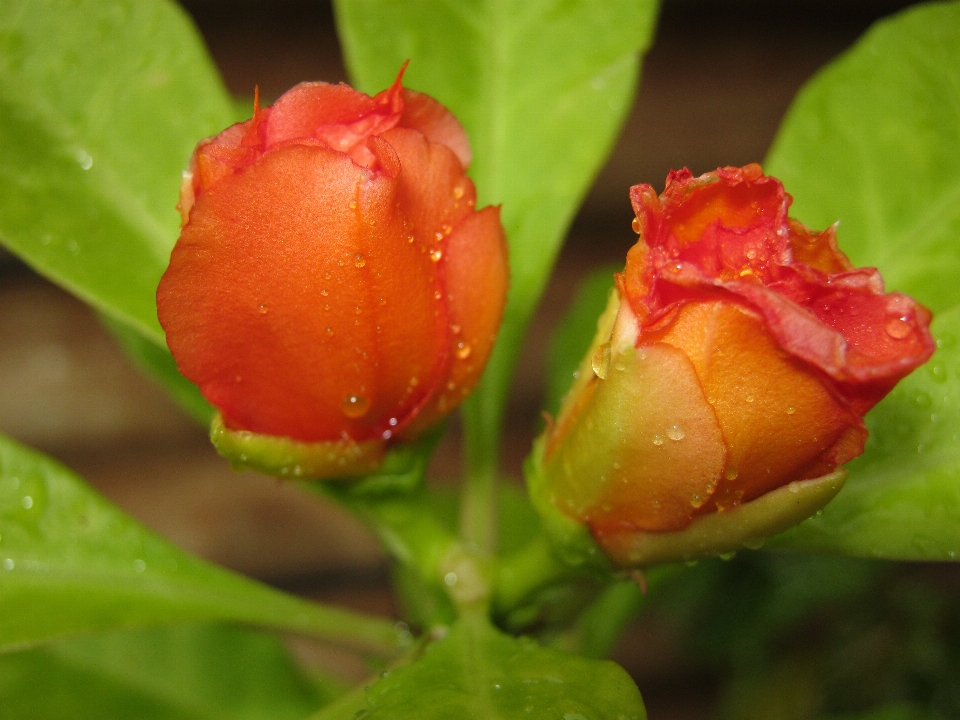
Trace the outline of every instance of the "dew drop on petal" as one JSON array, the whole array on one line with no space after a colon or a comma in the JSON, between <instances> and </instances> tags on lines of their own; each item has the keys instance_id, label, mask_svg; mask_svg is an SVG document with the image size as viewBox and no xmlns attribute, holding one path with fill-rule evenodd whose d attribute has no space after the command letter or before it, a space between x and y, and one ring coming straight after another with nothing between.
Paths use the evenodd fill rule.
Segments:
<instances>
[{"instance_id":1,"label":"dew drop on petal","mask_svg":"<svg viewBox=\"0 0 960 720\"><path fill-rule=\"evenodd\" d=\"M633 232L639 235L642 229L639 219L635 217L632 221L631 225Z\"/></svg>"},{"instance_id":2,"label":"dew drop on petal","mask_svg":"<svg viewBox=\"0 0 960 720\"><path fill-rule=\"evenodd\" d=\"M704 503L704 499L698 494L693 494L690 501L691 506L695 508L700 508Z\"/></svg>"},{"instance_id":3,"label":"dew drop on petal","mask_svg":"<svg viewBox=\"0 0 960 720\"><path fill-rule=\"evenodd\" d=\"M356 268L361 268L365 267L366 263L366 259L362 253L356 253L354 259L354 263Z\"/></svg>"},{"instance_id":4,"label":"dew drop on petal","mask_svg":"<svg viewBox=\"0 0 960 720\"><path fill-rule=\"evenodd\" d=\"M258 308L259 313L262 314L266 314L268 311L268 307L264 304L260 304Z\"/></svg>"},{"instance_id":5,"label":"dew drop on petal","mask_svg":"<svg viewBox=\"0 0 960 720\"><path fill-rule=\"evenodd\" d=\"M341 409L344 415L351 419L355 419L364 416L369 409L369 402L367 398L361 395L349 395L344 397L341 403Z\"/></svg>"},{"instance_id":6,"label":"dew drop on petal","mask_svg":"<svg viewBox=\"0 0 960 720\"><path fill-rule=\"evenodd\" d=\"M438 249L435 249L430 251L430 258L433 262L437 262L441 259L443 255L442 250Z\"/></svg>"},{"instance_id":7,"label":"dew drop on petal","mask_svg":"<svg viewBox=\"0 0 960 720\"><path fill-rule=\"evenodd\" d=\"M754 402L755 398L752 394L747 394L749 395L746 395L745 399L747 403L750 403Z\"/></svg>"},{"instance_id":8,"label":"dew drop on petal","mask_svg":"<svg viewBox=\"0 0 960 720\"><path fill-rule=\"evenodd\" d=\"M796 410L797 409L793 406L788 406L786 410L786 414L791 415L795 414Z\"/></svg>"},{"instance_id":9,"label":"dew drop on petal","mask_svg":"<svg viewBox=\"0 0 960 720\"><path fill-rule=\"evenodd\" d=\"M320 294L325 297L329 295L329 293L327 289L321 289Z\"/></svg>"},{"instance_id":10,"label":"dew drop on petal","mask_svg":"<svg viewBox=\"0 0 960 720\"><path fill-rule=\"evenodd\" d=\"M452 192L454 199L459 200L464 196L465 191L462 185L458 184L453 188Z\"/></svg>"},{"instance_id":11,"label":"dew drop on petal","mask_svg":"<svg viewBox=\"0 0 960 720\"><path fill-rule=\"evenodd\" d=\"M357 208L357 204L355 201L351 201L348 206L351 210L355 210Z\"/></svg>"},{"instance_id":12,"label":"dew drop on petal","mask_svg":"<svg viewBox=\"0 0 960 720\"><path fill-rule=\"evenodd\" d=\"M728 467L724 472L724 478L729 481L733 481L737 479L739 472L736 468Z\"/></svg>"},{"instance_id":13,"label":"dew drop on petal","mask_svg":"<svg viewBox=\"0 0 960 720\"><path fill-rule=\"evenodd\" d=\"M685 431L678 425L672 425L666 432L668 438L674 441L678 441L682 440L685 436Z\"/></svg>"},{"instance_id":14,"label":"dew drop on petal","mask_svg":"<svg viewBox=\"0 0 960 720\"><path fill-rule=\"evenodd\" d=\"M327 336L333 336L334 332L332 328L328 326L325 329Z\"/></svg>"},{"instance_id":15,"label":"dew drop on petal","mask_svg":"<svg viewBox=\"0 0 960 720\"><path fill-rule=\"evenodd\" d=\"M591 361L592 368L596 376L602 380L606 378L609 371L610 361L610 343L605 343L598 346L594 352Z\"/></svg>"},{"instance_id":16,"label":"dew drop on petal","mask_svg":"<svg viewBox=\"0 0 960 720\"><path fill-rule=\"evenodd\" d=\"M909 323L903 318L892 318L887 324L885 329L888 335L893 338L898 340L906 338L911 333L912 329Z\"/></svg>"},{"instance_id":17,"label":"dew drop on petal","mask_svg":"<svg viewBox=\"0 0 960 720\"><path fill-rule=\"evenodd\" d=\"M662 436L656 433L653 437L652 441L654 445L658 446L662 446L664 444L664 440Z\"/></svg>"},{"instance_id":18,"label":"dew drop on petal","mask_svg":"<svg viewBox=\"0 0 960 720\"><path fill-rule=\"evenodd\" d=\"M459 341L456 346L456 354L459 359L464 360L470 356L471 352L471 346L463 341Z\"/></svg>"}]
</instances>

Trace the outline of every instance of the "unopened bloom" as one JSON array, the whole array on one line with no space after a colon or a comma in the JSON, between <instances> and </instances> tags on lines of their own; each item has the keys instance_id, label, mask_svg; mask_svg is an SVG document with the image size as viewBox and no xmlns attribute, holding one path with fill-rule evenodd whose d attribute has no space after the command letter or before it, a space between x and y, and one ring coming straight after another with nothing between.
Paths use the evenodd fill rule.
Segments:
<instances>
[{"instance_id":1,"label":"unopened bloom","mask_svg":"<svg viewBox=\"0 0 960 720\"><path fill-rule=\"evenodd\" d=\"M639 241L628 253L625 270L616 276L616 291L577 381L541 444L542 489L559 512L587 525L598 543L620 564L639 564L730 551L745 540L754 542L795 523L826 504L843 482L836 468L863 452L867 432L861 417L893 388L894 384L933 354L929 312L903 293L886 293L876 269L855 269L837 246L833 227L817 234L787 216L791 200L778 180L764 176L757 165L723 169L695 178L687 170L671 173L660 197L648 184L630 189Z\"/></svg>"},{"instance_id":2,"label":"unopened bloom","mask_svg":"<svg viewBox=\"0 0 960 720\"><path fill-rule=\"evenodd\" d=\"M182 231L157 292L159 318L179 368L218 410L226 429L304 443L330 444L344 474L370 468L389 440L412 438L441 419L462 401L479 379L493 343L504 306L507 280L506 249L497 207L475 210L476 190L465 172L471 158L467 136L452 114L429 96L402 88L399 76L393 86L372 98L343 84L303 83L286 92L271 108L255 108L254 117L198 144L181 188ZM342 449L364 447L362 466L344 465Z\"/></svg>"}]
</instances>

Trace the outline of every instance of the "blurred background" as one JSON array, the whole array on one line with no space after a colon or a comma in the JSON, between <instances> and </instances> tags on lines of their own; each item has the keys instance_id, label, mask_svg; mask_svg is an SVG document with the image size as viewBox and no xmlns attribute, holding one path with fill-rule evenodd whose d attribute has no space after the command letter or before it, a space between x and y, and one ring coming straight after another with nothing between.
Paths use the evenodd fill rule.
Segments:
<instances>
[{"instance_id":1,"label":"blurred background","mask_svg":"<svg viewBox=\"0 0 960 720\"><path fill-rule=\"evenodd\" d=\"M9 255L0 254L0 430L65 462L133 516L192 552L291 591L373 612L392 613L387 566L371 536L345 513L304 498L298 490L252 473L236 474L211 450L205 433L132 366L84 305L37 276ZM748 553L731 562L703 562L660 593L618 646L614 656L637 680L653 720L689 718L960 717L960 620L954 599L960 596L960 575L954 567ZM873 21L911 4L889 0L665 0L654 45L646 60L637 99L620 139L576 219L526 343L514 383L503 462L506 474L518 481L521 464L541 419L544 353L553 326L584 275L598 266L620 263L633 240L627 187L642 181L661 189L668 170L686 165L695 173L762 160L793 95L818 69L844 51ZM300 0L190 0L185 2L233 94L251 98L255 84L268 104L297 81L346 81L329 2ZM459 475L459 425L453 420L429 472L434 483ZM362 678L366 669L335 663ZM870 707L886 708L879 714L857 714Z\"/></svg>"}]
</instances>

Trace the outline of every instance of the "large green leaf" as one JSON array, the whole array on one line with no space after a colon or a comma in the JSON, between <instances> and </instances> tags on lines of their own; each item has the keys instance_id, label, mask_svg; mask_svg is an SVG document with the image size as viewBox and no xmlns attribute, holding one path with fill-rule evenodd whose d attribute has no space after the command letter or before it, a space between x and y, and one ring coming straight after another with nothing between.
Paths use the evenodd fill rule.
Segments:
<instances>
[{"instance_id":1,"label":"large green leaf","mask_svg":"<svg viewBox=\"0 0 960 720\"><path fill-rule=\"evenodd\" d=\"M650 40L656 12L656 0L425 0L415 3L378 0L338 0L335 4L340 35L351 76L360 88L371 93L387 87L406 58L411 60L405 84L435 96L455 113L469 134L475 156L471 173L477 183L480 204L500 204L510 248L511 292L500 337L483 382L467 407L468 434L478 439L470 458L493 472L497 458L490 445L496 441L511 370L526 323L541 294L561 240L578 205L609 150L629 108L637 82L640 57Z\"/></svg>"},{"instance_id":2,"label":"large green leaf","mask_svg":"<svg viewBox=\"0 0 960 720\"><path fill-rule=\"evenodd\" d=\"M422 657L409 665L385 674L381 680L366 690L365 697L354 697L316 715L313 720L351 720L356 717L366 720L424 720L457 718L461 720L641 720L647 717L638 690L625 671L612 662L587 659L540 646L531 640L512 638L497 631L483 619L467 616L460 620L443 639L428 646Z\"/></svg>"},{"instance_id":3,"label":"large green leaf","mask_svg":"<svg viewBox=\"0 0 960 720\"><path fill-rule=\"evenodd\" d=\"M283 646L270 634L220 626L191 626L120 631L0 656L0 719L21 720L133 718L143 720L300 720L331 699L335 688L314 685L294 664Z\"/></svg>"},{"instance_id":4,"label":"large green leaf","mask_svg":"<svg viewBox=\"0 0 960 720\"><path fill-rule=\"evenodd\" d=\"M285 594L191 556L147 530L92 491L81 480L51 460L0 435L0 651L99 630L194 621L225 620L276 628L337 641L388 654L400 645L393 623L319 605Z\"/></svg>"},{"instance_id":5,"label":"large green leaf","mask_svg":"<svg viewBox=\"0 0 960 720\"><path fill-rule=\"evenodd\" d=\"M856 264L879 266L890 287L910 293L941 314L933 327L941 346L931 363L907 379L866 418L871 435L865 454L850 465L850 479L841 494L823 512L774 542L779 547L897 558L954 559L960 552L960 382L960 359L955 342L960 333L960 244L960 2L915 7L874 26L852 50L824 70L802 91L783 124L767 162L767 171L781 178L795 199L794 216L818 229L840 219L839 243Z\"/></svg>"},{"instance_id":6,"label":"large green leaf","mask_svg":"<svg viewBox=\"0 0 960 720\"><path fill-rule=\"evenodd\" d=\"M838 235L841 247L857 265L878 266L890 288L909 293L937 312L960 304L960 246L957 241L960 236L960 2L922 5L877 24L846 54L826 68L802 90L783 123L766 162L766 171L780 178L796 201L791 214L817 230L840 220Z\"/></svg>"},{"instance_id":7,"label":"large green leaf","mask_svg":"<svg viewBox=\"0 0 960 720\"><path fill-rule=\"evenodd\" d=\"M181 173L196 142L231 123L236 113L194 29L183 12L167 0L0 0L0 197L0 234L5 245L40 272L106 313L130 325L162 346L163 338L155 313L155 290L178 233L177 197Z\"/></svg>"},{"instance_id":8,"label":"large green leaf","mask_svg":"<svg viewBox=\"0 0 960 720\"><path fill-rule=\"evenodd\" d=\"M819 514L770 542L774 547L900 559L960 560L960 343L960 306L939 316L932 325L940 347L929 364L906 378L865 418L870 434L864 455L849 464L850 477L840 494Z\"/></svg>"}]
</instances>

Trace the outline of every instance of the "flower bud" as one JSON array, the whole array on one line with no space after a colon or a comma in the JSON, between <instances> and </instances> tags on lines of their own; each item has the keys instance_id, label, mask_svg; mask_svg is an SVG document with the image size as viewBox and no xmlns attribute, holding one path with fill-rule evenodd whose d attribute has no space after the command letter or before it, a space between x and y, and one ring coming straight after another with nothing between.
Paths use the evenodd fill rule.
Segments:
<instances>
[{"instance_id":1,"label":"flower bud","mask_svg":"<svg viewBox=\"0 0 960 720\"><path fill-rule=\"evenodd\" d=\"M659 198L648 184L630 188L639 241L629 252L592 346L556 419L541 439L536 457L535 486L561 514L584 524L617 565L640 565L729 552L743 545L754 546L819 510L839 490L846 475L837 467L862 453L867 432L861 417L893 388L894 384L933 354L929 312L906 295L885 292L876 269L855 269L836 245L834 227L817 234L787 216L791 200L777 179L765 177L758 165L723 169L695 178L686 170L671 173Z\"/></svg>"},{"instance_id":2,"label":"flower bud","mask_svg":"<svg viewBox=\"0 0 960 720\"><path fill-rule=\"evenodd\" d=\"M465 173L471 154L466 134L450 112L429 96L402 88L399 76L393 86L372 98L343 84L302 83L284 94L271 108L255 106L254 117L198 144L181 188L182 231L157 292L158 315L179 368L221 413L215 438L235 433L221 445L236 456L248 438L259 438L250 448L273 447L291 463L307 452L311 477L357 474L374 469L390 441L414 439L459 405L477 383L493 345L504 305L507 281L506 248L497 207L475 210L476 189Z\"/></svg>"}]
</instances>

